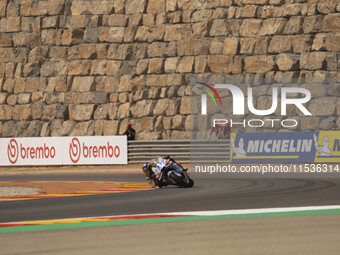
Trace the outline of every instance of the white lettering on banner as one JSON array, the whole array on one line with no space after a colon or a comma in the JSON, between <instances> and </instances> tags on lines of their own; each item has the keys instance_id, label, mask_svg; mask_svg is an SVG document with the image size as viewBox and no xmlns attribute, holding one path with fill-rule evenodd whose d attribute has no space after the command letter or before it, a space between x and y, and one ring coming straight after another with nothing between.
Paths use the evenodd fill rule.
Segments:
<instances>
[{"instance_id":1,"label":"white lettering on banner","mask_svg":"<svg viewBox=\"0 0 340 255\"><path fill-rule=\"evenodd\" d=\"M56 165L79 164L84 164L88 165L93 164L127 164L127 140L126 136L101 136L99 137L50 137L28 138L6 138L0 139L0 150L8 153L0 153L0 165Z\"/></svg>"},{"instance_id":2,"label":"white lettering on banner","mask_svg":"<svg viewBox=\"0 0 340 255\"><path fill-rule=\"evenodd\" d=\"M261 140L249 140L248 142L247 153L256 153L260 152L271 153L290 152L288 153L297 152L310 152L312 149L313 141L310 139L300 139L296 140L292 139L290 140L265 140L267 141Z\"/></svg>"}]
</instances>

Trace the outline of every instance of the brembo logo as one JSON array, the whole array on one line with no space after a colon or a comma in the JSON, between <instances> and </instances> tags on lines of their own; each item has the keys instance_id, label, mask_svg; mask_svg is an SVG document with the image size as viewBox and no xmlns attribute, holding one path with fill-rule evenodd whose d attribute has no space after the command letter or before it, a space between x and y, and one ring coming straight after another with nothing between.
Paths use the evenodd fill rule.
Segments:
<instances>
[{"instance_id":1,"label":"brembo logo","mask_svg":"<svg viewBox=\"0 0 340 255\"><path fill-rule=\"evenodd\" d=\"M77 138L73 138L70 144L69 148L69 152L70 158L73 163L77 163L79 160L81 153L81 149L79 140Z\"/></svg>"},{"instance_id":2,"label":"brembo logo","mask_svg":"<svg viewBox=\"0 0 340 255\"><path fill-rule=\"evenodd\" d=\"M15 139L11 139L8 145L7 151L8 155L8 158L11 163L14 164L17 162L19 153L18 145Z\"/></svg>"},{"instance_id":3,"label":"brembo logo","mask_svg":"<svg viewBox=\"0 0 340 255\"><path fill-rule=\"evenodd\" d=\"M27 160L32 159L45 159L52 158L52 159L55 157L56 151L54 146L50 147L45 144L45 142L43 146L31 146L33 147L28 146L26 147L20 143L19 146L15 139L11 139L8 145L7 152L9 161L13 164L15 164L20 156L20 158L24 160L27 159Z\"/></svg>"},{"instance_id":4,"label":"brembo logo","mask_svg":"<svg viewBox=\"0 0 340 255\"><path fill-rule=\"evenodd\" d=\"M100 146L89 146L84 143L83 141L82 145L78 139L79 138L73 138L70 144L69 149L69 154L70 158L73 163L77 163L82 155L85 158L111 158L116 157L117 159L120 155L120 150L119 146L116 145L115 147L111 145L108 141L106 145Z\"/></svg>"}]
</instances>

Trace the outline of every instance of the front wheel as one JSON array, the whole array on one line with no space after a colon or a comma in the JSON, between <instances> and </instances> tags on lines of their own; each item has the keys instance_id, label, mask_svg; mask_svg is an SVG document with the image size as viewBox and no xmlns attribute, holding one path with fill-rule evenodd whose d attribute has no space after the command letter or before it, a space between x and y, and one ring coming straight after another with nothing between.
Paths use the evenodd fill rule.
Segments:
<instances>
[{"instance_id":1,"label":"front wheel","mask_svg":"<svg viewBox=\"0 0 340 255\"><path fill-rule=\"evenodd\" d=\"M193 187L194 183L194 181L193 180L189 178L189 182L188 184L187 182L185 187L189 188L192 187Z\"/></svg>"}]
</instances>

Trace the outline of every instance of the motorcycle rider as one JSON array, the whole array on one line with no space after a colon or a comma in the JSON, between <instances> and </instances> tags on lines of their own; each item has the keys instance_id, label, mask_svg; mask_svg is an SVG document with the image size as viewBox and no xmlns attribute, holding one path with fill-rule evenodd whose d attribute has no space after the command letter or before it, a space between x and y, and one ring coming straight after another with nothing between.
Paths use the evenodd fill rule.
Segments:
<instances>
[{"instance_id":1,"label":"motorcycle rider","mask_svg":"<svg viewBox=\"0 0 340 255\"><path fill-rule=\"evenodd\" d=\"M142 167L143 172L145 173L147 182L151 184L153 188L160 185L163 186L159 180L158 180L160 176L159 175L161 174L161 170L160 167L157 167L157 163L153 162L145 162ZM151 168L155 167L154 168L154 169ZM159 176L158 177L158 178L155 177ZM160 164L159 162L158 165Z\"/></svg>"},{"instance_id":2,"label":"motorcycle rider","mask_svg":"<svg viewBox=\"0 0 340 255\"><path fill-rule=\"evenodd\" d=\"M183 171L187 171L188 169L181 166L181 164L177 162L169 155L168 155L164 157L159 157L158 161L149 162L145 162L142 166L142 169L146 176L147 181L152 185L152 187L158 186L160 187L167 186L168 184L165 178L163 178L163 170L170 166L176 170L184 169L183 170Z\"/></svg>"}]
</instances>

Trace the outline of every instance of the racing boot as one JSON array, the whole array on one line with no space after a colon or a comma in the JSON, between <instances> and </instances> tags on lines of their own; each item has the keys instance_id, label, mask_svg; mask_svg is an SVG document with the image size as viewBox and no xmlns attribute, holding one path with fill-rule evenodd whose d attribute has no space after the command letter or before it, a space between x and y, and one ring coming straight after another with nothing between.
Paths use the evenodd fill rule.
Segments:
<instances>
[{"instance_id":1,"label":"racing boot","mask_svg":"<svg viewBox=\"0 0 340 255\"><path fill-rule=\"evenodd\" d=\"M156 181L153 179L151 179L150 183L153 189L154 188L156 187Z\"/></svg>"}]
</instances>

